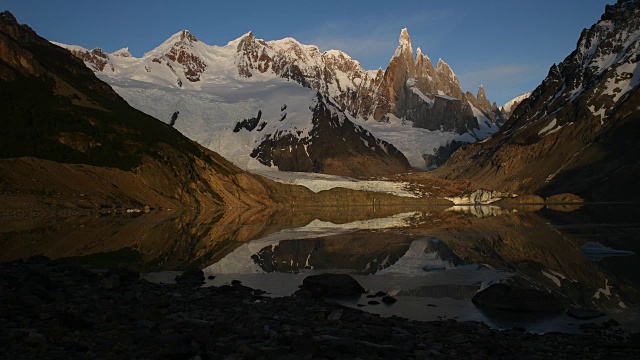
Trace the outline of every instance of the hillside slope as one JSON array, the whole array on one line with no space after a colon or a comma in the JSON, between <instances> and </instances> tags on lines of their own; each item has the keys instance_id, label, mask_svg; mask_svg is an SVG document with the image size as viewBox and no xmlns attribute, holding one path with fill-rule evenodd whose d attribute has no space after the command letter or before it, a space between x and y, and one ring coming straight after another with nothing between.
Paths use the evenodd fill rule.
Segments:
<instances>
[{"instance_id":1,"label":"hillside slope","mask_svg":"<svg viewBox=\"0 0 640 360\"><path fill-rule=\"evenodd\" d=\"M266 180L245 173L220 156L188 139L169 126L131 107L107 85L101 81L78 59L65 50L51 44L25 25L19 25L13 15L4 11L0 16L0 106L3 112L0 155L0 184L4 206L35 206L47 197L54 203L60 205L91 192L86 207L94 207L186 206L200 208L228 206L262 206L275 204L263 184ZM29 194L40 195L38 199L27 200Z\"/></svg>"},{"instance_id":2,"label":"hillside slope","mask_svg":"<svg viewBox=\"0 0 640 360\"><path fill-rule=\"evenodd\" d=\"M468 146L456 152L444 166L433 174L452 179L474 179L480 186L518 192L536 191L543 195L565 192L577 193L589 199L612 200L640 200L637 184L640 179L640 144L637 139L640 134L640 71L638 64L640 57L640 0L621 0L607 8L600 20L589 29L582 32L576 48L562 63L552 66L546 79L514 111L513 115L496 134L484 142Z\"/></svg>"}]
</instances>

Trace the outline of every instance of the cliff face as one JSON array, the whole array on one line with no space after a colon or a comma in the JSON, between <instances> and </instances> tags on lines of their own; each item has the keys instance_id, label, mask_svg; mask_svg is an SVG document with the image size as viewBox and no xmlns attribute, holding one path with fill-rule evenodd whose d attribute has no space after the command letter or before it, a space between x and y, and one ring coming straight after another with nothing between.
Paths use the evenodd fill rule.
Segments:
<instances>
[{"instance_id":1,"label":"cliff face","mask_svg":"<svg viewBox=\"0 0 640 360\"><path fill-rule=\"evenodd\" d=\"M518 191L539 191L542 195L563 192L574 192L593 199L637 199L638 192L633 190L640 175L637 135L640 128L640 102L638 65L640 49L640 1L619 1L616 5L608 6L600 21L581 34L576 48L562 63L551 66L547 78L514 111L512 115L496 135L485 142L466 147L455 153L438 173L450 178L472 178L490 187Z\"/></svg>"},{"instance_id":2,"label":"cliff face","mask_svg":"<svg viewBox=\"0 0 640 360\"><path fill-rule=\"evenodd\" d=\"M333 105L328 99L318 96L313 112L312 129L306 137L301 138L291 134L267 136L254 150L251 156L266 165L276 165L280 170L312 172L351 176L355 174L362 176L368 176L401 173L408 171L411 167L405 156L392 145L376 138L368 131L352 122Z\"/></svg>"},{"instance_id":3,"label":"cliff face","mask_svg":"<svg viewBox=\"0 0 640 360\"><path fill-rule=\"evenodd\" d=\"M444 61L440 60L434 70L431 60L418 49L416 59L407 30L403 29L400 36L399 45L386 70L382 81L377 90L376 102L372 112L373 118L378 121L389 121L389 116L405 119L413 122L414 126L431 130L453 131L462 134L470 128L478 127L477 121L462 91L458 80L452 70Z\"/></svg>"}]
</instances>

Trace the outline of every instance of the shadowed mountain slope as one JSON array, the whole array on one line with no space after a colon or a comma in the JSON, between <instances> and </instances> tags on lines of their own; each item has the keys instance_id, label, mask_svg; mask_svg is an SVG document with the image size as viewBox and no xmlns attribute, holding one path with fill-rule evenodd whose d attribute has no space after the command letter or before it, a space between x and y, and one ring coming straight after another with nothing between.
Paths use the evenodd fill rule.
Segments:
<instances>
[{"instance_id":1,"label":"shadowed mountain slope","mask_svg":"<svg viewBox=\"0 0 640 360\"><path fill-rule=\"evenodd\" d=\"M474 179L480 186L518 192L535 191L543 195L566 192L577 193L589 199L612 200L640 200L637 184L640 179L640 94L638 90L640 83L640 0L621 0L607 7L600 20L589 29L582 32L576 48L562 63L552 66L546 79L518 106L499 132L484 142L464 147L453 155L443 168L437 170L434 175L454 179Z\"/></svg>"}]
</instances>

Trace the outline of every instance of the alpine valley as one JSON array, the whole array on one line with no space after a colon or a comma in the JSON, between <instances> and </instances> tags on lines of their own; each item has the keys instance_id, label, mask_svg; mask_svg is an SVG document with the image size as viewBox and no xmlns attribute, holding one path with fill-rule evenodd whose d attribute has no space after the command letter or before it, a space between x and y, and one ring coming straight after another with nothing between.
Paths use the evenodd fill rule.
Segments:
<instances>
[{"instance_id":1,"label":"alpine valley","mask_svg":"<svg viewBox=\"0 0 640 360\"><path fill-rule=\"evenodd\" d=\"M294 201L274 195L275 185L253 172L295 184L304 184L302 172L366 178L393 175L398 181L383 191L404 197L401 201L423 196L463 202L488 202L528 194L547 196L570 192L587 199L622 200L638 180L638 105L640 29L638 2L628 0L607 7L600 21L581 34L577 47L562 63L552 65L548 76L534 91L520 95L501 107L489 101L481 85L476 95L463 91L454 72L442 59L434 64L419 48L414 52L407 29L401 31L398 47L385 70L364 70L358 62L339 50L320 52L316 46L302 44L291 38L268 42L257 38L250 32L224 46L206 45L185 29L137 59L125 48L109 54L101 50L47 42L26 26L20 26L9 12L3 15L2 51L3 107L11 120L3 133L2 158L28 156L63 163L76 163L122 170L138 177L142 184L153 185L160 194L187 204L262 204ZM8 187L28 184L15 172L4 180ZM338 185L317 185L315 191L346 185L354 189L354 182L344 181ZM224 182L241 186L233 190L210 177L225 177ZM375 189L381 184L363 183L358 189ZM520 201L540 201L541 197L519 197ZM143 192L134 188L127 190L132 197ZM203 202L193 191L211 196ZM146 169L157 169L147 177ZM419 170L436 167L435 172Z\"/></svg>"},{"instance_id":2,"label":"alpine valley","mask_svg":"<svg viewBox=\"0 0 640 360\"><path fill-rule=\"evenodd\" d=\"M170 126L133 108L71 53L40 37L28 26L19 24L10 12L3 12L0 18L0 106L3 110L3 130L0 134L0 204L4 214L62 213L68 211L105 211L150 208L154 209L273 208L288 204L341 205L381 202L415 202L419 199L414 195L399 197L392 194L340 189L318 193L301 186L281 184L240 169L218 154L199 145ZM295 114L297 101L301 98L314 105L314 121L327 123L327 127L315 130L331 132L337 137L336 127L345 132L342 136L363 137L361 142L352 141L354 149L367 149L371 158L377 156L380 166L389 171L403 171L410 168L404 156L387 143L377 140L366 131L349 121L323 98L299 86L273 81L276 85L292 93L291 106L278 112ZM365 183L368 189L376 190L377 182ZM250 120L237 127L254 128ZM371 147L365 147L362 141L370 141ZM247 133L245 128L239 134Z\"/></svg>"},{"instance_id":3,"label":"alpine valley","mask_svg":"<svg viewBox=\"0 0 640 360\"><path fill-rule=\"evenodd\" d=\"M598 22L580 34L575 48L560 64L553 64L539 86L500 106L489 100L482 85L474 94L464 90L453 70L442 60L435 62L412 44L407 29L401 29L398 46L385 69L366 70L346 53L302 44L291 38L265 42L250 32L222 46L207 45L185 29L137 59L126 48L113 52L56 43L42 37L7 11L0 13L0 354L6 359L161 359L342 359L452 359L640 359L640 216L640 67L640 0L620 0L608 6ZM65 2L56 2L52 10L75 13ZM544 15L553 10L532 2Z\"/></svg>"}]
</instances>

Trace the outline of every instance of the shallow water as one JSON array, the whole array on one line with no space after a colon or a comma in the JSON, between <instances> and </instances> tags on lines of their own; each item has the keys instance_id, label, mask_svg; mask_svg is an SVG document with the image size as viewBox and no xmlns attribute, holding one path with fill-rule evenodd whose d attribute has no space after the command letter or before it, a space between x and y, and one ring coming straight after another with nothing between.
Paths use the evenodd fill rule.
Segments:
<instances>
[{"instance_id":1,"label":"shallow water","mask_svg":"<svg viewBox=\"0 0 640 360\"><path fill-rule=\"evenodd\" d=\"M279 211L259 210L197 214L158 212L131 217L97 215L78 218L18 218L0 215L0 259L11 260L41 253L59 261L80 264L96 269L126 265L143 272L146 279L159 282L171 282L180 271L197 267L214 276L206 285L221 285L237 279L247 286L264 290L271 296L285 296L293 293L307 275L325 272L349 273L372 293L383 291L395 295L398 301L392 305L370 305L365 293L360 299L337 299L341 303L385 316L395 315L418 320L456 319L482 321L496 328L524 327L533 332L561 331L574 333L582 322L563 313L528 314L488 311L476 308L470 300L477 291L495 282L507 281L522 286L530 286L551 292L569 304L600 310L609 315L596 322L615 318L628 330L640 330L638 311L640 276L640 226L636 205L598 204L556 211L544 208L523 206L515 208L422 206L416 207L299 208Z\"/></svg>"}]
</instances>

